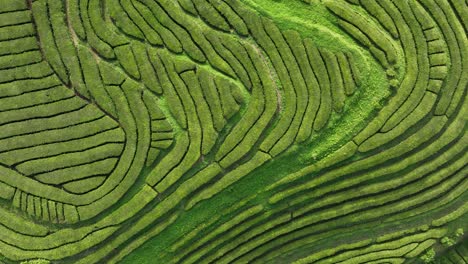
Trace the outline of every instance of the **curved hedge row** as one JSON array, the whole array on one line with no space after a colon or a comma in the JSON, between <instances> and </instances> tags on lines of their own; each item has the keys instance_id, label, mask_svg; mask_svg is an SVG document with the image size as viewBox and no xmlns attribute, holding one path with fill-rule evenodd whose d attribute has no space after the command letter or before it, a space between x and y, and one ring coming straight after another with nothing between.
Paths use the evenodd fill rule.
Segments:
<instances>
[{"instance_id":1,"label":"curved hedge row","mask_svg":"<svg viewBox=\"0 0 468 264\"><path fill-rule=\"evenodd\" d=\"M468 162L466 129L468 48L466 4L461 1L422 0L395 1L345 0L327 1L209 0L4 0L0 6L0 216L0 263L389 263L431 262L438 253L444 263L463 263L467 260L464 231L467 213Z\"/></svg>"}]
</instances>

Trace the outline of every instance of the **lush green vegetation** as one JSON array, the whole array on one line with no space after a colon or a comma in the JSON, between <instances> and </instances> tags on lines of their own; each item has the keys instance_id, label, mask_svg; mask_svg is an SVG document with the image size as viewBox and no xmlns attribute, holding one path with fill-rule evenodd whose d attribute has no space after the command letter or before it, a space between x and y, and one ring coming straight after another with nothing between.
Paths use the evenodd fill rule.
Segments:
<instances>
[{"instance_id":1,"label":"lush green vegetation","mask_svg":"<svg viewBox=\"0 0 468 264\"><path fill-rule=\"evenodd\" d=\"M0 0L0 263L406 263L467 263L468 179L467 89L468 85L468 8L465 1L419 0L398 1L347 0Z\"/></svg>"}]
</instances>

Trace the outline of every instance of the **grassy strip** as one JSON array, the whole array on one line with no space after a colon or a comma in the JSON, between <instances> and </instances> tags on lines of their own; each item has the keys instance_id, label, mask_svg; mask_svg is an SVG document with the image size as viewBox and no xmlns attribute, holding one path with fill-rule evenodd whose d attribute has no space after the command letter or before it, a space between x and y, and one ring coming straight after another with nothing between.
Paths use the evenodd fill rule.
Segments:
<instances>
[{"instance_id":1,"label":"grassy strip","mask_svg":"<svg viewBox=\"0 0 468 264\"><path fill-rule=\"evenodd\" d=\"M272 157L262 152L257 152L249 161L241 165L234 170L228 173L210 187L205 188L205 189L191 199L185 208L188 210L201 201L208 199L212 197L243 177L248 174L256 168L260 166L270 159Z\"/></svg>"},{"instance_id":2,"label":"grassy strip","mask_svg":"<svg viewBox=\"0 0 468 264\"><path fill-rule=\"evenodd\" d=\"M338 150L332 153L323 159L295 173L290 174L278 181L268 187L267 190L271 190L278 187L295 181L299 179L305 175L311 174L311 173L320 171L322 169L350 158L356 153L357 147L355 143L349 142L342 147ZM270 198L269 203L276 203L281 199L277 199L283 195L279 194Z\"/></svg>"},{"instance_id":3,"label":"grassy strip","mask_svg":"<svg viewBox=\"0 0 468 264\"><path fill-rule=\"evenodd\" d=\"M283 31L288 29L298 31L300 35L306 38L310 38L313 43L319 47L325 47L333 51L341 51L350 49L355 50L354 41L341 30L336 24L338 20L323 4L317 1L308 5L304 4L299 1L291 1L281 0L272 2L268 0L242 0L241 2L245 3L243 8L249 7L257 11L260 15L268 17L274 20L278 27Z\"/></svg>"}]
</instances>

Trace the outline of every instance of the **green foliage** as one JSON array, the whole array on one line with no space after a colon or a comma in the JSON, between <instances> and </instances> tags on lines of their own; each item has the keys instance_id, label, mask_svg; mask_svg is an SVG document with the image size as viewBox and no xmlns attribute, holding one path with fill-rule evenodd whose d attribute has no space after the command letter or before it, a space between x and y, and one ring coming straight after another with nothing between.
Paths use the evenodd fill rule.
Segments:
<instances>
[{"instance_id":1,"label":"green foliage","mask_svg":"<svg viewBox=\"0 0 468 264\"><path fill-rule=\"evenodd\" d=\"M462 237L464 234L464 229L462 228L457 228L455 234L456 237L459 238L457 237Z\"/></svg>"},{"instance_id":2,"label":"green foliage","mask_svg":"<svg viewBox=\"0 0 468 264\"><path fill-rule=\"evenodd\" d=\"M228 24L221 14L214 7L214 6L209 3L208 0L193 0L194 5L196 9L197 9L199 14L203 19L207 21L207 23L216 28L227 32L231 29L230 28Z\"/></svg>"},{"instance_id":3,"label":"green foliage","mask_svg":"<svg viewBox=\"0 0 468 264\"><path fill-rule=\"evenodd\" d=\"M431 248L424 253L424 254L419 257L424 263L433 263L433 262L435 258L436 254L433 248Z\"/></svg>"},{"instance_id":4,"label":"green foliage","mask_svg":"<svg viewBox=\"0 0 468 264\"><path fill-rule=\"evenodd\" d=\"M115 52L118 60L119 60L122 65L122 66L130 76L136 79L140 79L140 74L136 61L135 55L130 45L125 45L115 48Z\"/></svg>"},{"instance_id":5,"label":"green foliage","mask_svg":"<svg viewBox=\"0 0 468 264\"><path fill-rule=\"evenodd\" d=\"M444 237L439 241L444 245L444 246L449 247L453 246L455 243L455 241L451 238L446 236Z\"/></svg>"},{"instance_id":6,"label":"green foliage","mask_svg":"<svg viewBox=\"0 0 468 264\"><path fill-rule=\"evenodd\" d=\"M300 263L420 263L463 263L468 255L464 235L468 182L466 120L467 58L466 9L460 1L287 0L37 0L31 1L3 0L0 6L0 216L0 262L12 263Z\"/></svg>"},{"instance_id":7,"label":"green foliage","mask_svg":"<svg viewBox=\"0 0 468 264\"><path fill-rule=\"evenodd\" d=\"M127 34L142 40L145 39L145 36L140 28L146 28L146 24L142 18L137 14L137 12L130 1L114 1L110 0L108 4L110 11L110 15L113 17L117 27ZM161 40L157 37L155 42L159 44ZM148 34L148 39L153 40L152 35Z\"/></svg>"},{"instance_id":8,"label":"green foliage","mask_svg":"<svg viewBox=\"0 0 468 264\"><path fill-rule=\"evenodd\" d=\"M35 259L37 260L33 260L25 261L21 262L21 264L49 264L50 262L49 260L41 259Z\"/></svg>"}]
</instances>

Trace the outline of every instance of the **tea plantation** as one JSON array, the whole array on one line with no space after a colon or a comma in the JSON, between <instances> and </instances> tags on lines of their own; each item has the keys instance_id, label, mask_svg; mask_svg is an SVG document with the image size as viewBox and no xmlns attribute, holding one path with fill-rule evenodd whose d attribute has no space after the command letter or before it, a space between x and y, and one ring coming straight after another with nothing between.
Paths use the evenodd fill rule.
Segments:
<instances>
[{"instance_id":1,"label":"tea plantation","mask_svg":"<svg viewBox=\"0 0 468 264\"><path fill-rule=\"evenodd\" d=\"M468 263L468 0L0 0L0 264L97 263L147 264L264 263L370 263Z\"/></svg>"}]
</instances>

